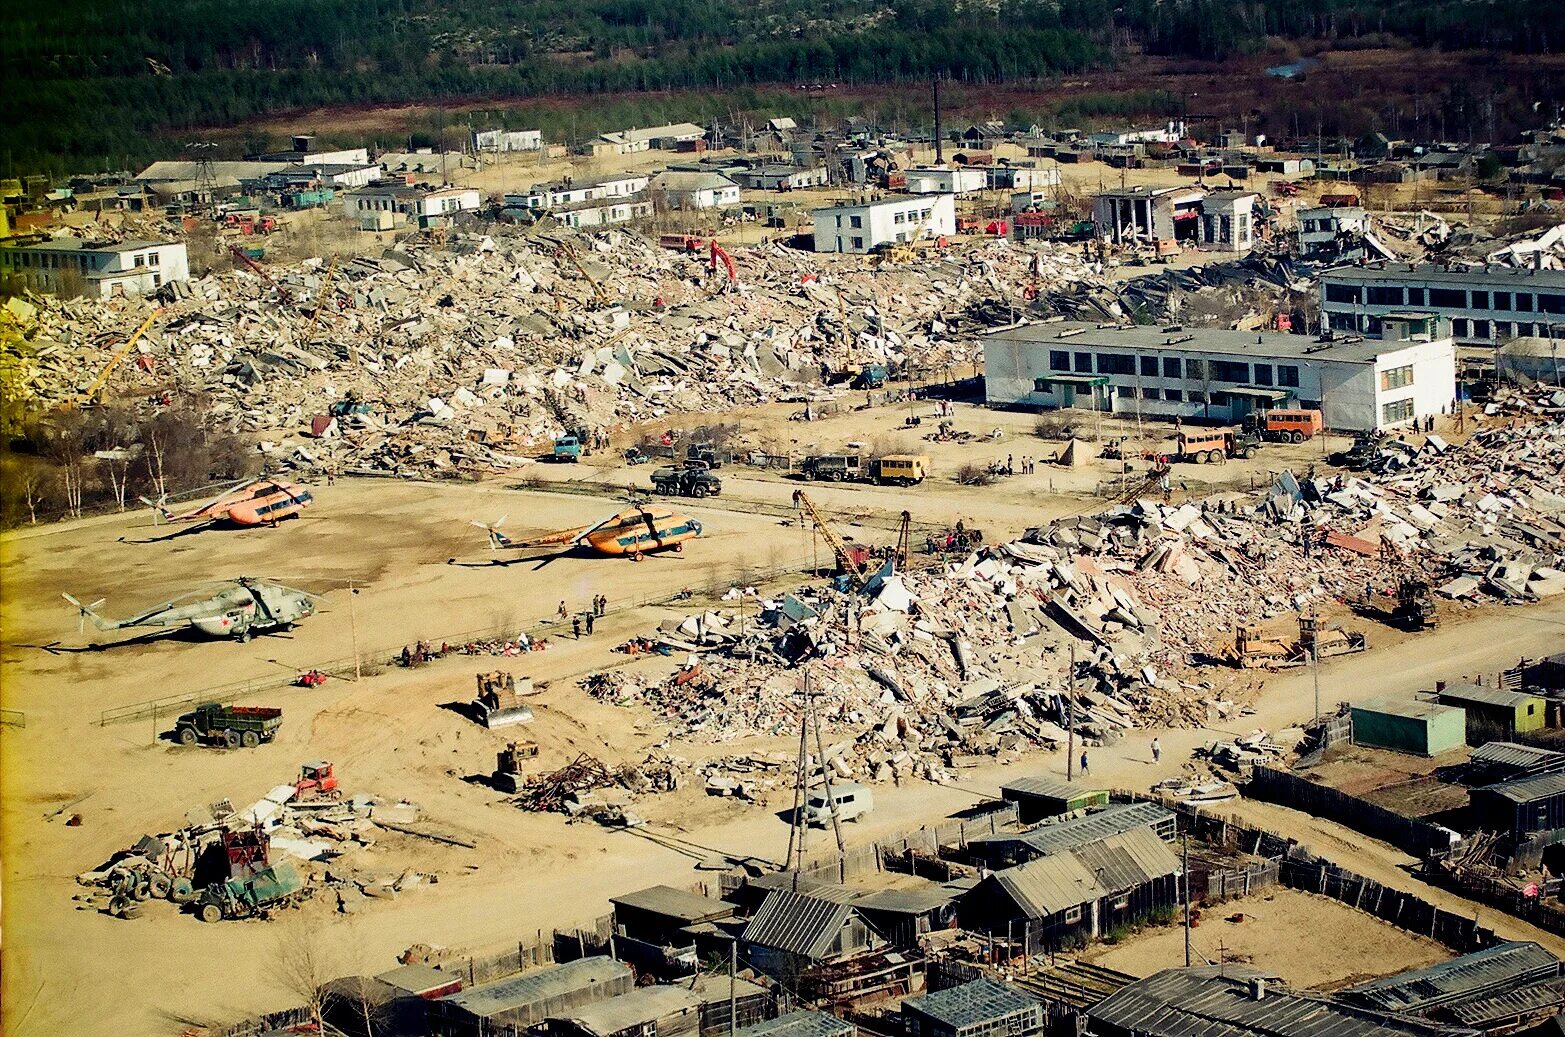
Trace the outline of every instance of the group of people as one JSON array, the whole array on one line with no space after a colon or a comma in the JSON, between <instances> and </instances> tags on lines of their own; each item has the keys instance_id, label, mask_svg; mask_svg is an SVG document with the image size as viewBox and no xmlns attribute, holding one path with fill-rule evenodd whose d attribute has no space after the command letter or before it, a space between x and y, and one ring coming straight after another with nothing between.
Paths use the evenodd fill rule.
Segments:
<instances>
[{"instance_id":1,"label":"group of people","mask_svg":"<svg viewBox=\"0 0 1565 1037\"><path fill-rule=\"evenodd\" d=\"M589 609L582 613L570 616L573 635L578 640L582 635L583 625L587 635L592 636L595 628L595 619L606 615L607 605L607 595L593 595ZM562 600L559 604L557 612L562 621L568 616L567 604Z\"/></svg>"}]
</instances>

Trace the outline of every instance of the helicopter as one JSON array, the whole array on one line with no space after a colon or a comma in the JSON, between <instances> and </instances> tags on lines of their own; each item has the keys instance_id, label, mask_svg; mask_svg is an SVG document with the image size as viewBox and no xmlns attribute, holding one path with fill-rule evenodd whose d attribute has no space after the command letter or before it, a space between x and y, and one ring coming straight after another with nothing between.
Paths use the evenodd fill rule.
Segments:
<instances>
[{"instance_id":1,"label":"helicopter","mask_svg":"<svg viewBox=\"0 0 1565 1037\"><path fill-rule=\"evenodd\" d=\"M215 639L231 638L241 643L248 642L254 634L288 627L312 615L319 596L265 579L241 577L223 584L216 593L180 604L182 600L195 598L200 592L190 593L125 619L107 619L96 611L104 602L104 598L87 605L70 594L61 595L77 609L81 619L91 618L98 630L108 631L137 627L188 627L204 637Z\"/></svg>"},{"instance_id":2,"label":"helicopter","mask_svg":"<svg viewBox=\"0 0 1565 1037\"><path fill-rule=\"evenodd\" d=\"M298 516L303 509L314 501L308 489L293 482L262 477L239 484L199 507L177 514L163 506L164 502L141 498L142 502L152 507L168 522L197 522L204 525L221 522L243 527L273 525L285 518Z\"/></svg>"},{"instance_id":3,"label":"helicopter","mask_svg":"<svg viewBox=\"0 0 1565 1037\"><path fill-rule=\"evenodd\" d=\"M506 521L504 516L491 523L471 522L486 532L492 550L521 550L560 545L564 553L584 544L600 554L638 560L645 555L665 550L682 551L685 542L701 535L703 527L699 521L664 507L632 502L632 507L609 516L593 525L574 528L522 539L509 538L498 528Z\"/></svg>"}]
</instances>

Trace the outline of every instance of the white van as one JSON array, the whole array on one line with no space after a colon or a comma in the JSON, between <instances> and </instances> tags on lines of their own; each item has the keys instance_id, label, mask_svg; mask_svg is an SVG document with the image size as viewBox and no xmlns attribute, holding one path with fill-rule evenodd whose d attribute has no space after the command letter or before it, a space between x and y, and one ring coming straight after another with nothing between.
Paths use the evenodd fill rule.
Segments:
<instances>
[{"instance_id":1,"label":"white van","mask_svg":"<svg viewBox=\"0 0 1565 1037\"><path fill-rule=\"evenodd\" d=\"M873 806L873 794L869 787L854 782L837 782L831 786L831 799L835 799L837 818L844 821L856 819L869 813ZM830 822L832 810L825 786L809 791L806 798L804 810L807 823L824 828Z\"/></svg>"}]
</instances>

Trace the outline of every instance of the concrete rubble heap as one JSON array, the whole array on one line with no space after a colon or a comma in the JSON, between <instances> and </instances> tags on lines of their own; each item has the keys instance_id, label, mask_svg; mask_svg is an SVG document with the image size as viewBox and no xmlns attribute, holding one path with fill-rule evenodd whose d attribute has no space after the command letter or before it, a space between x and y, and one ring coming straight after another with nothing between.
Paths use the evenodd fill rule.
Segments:
<instances>
[{"instance_id":1,"label":"concrete rubble heap","mask_svg":"<svg viewBox=\"0 0 1565 1037\"><path fill-rule=\"evenodd\" d=\"M1378 474L1300 480L1284 471L1264 493L1170 503L1142 500L1031 530L1020 540L985 548L941 569L876 574L861 593L816 587L762 603L759 616L717 610L666 621L651 640L688 657L676 675L651 683L620 673L593 674L582 686L604 702L644 705L670 725L672 738L718 742L751 735L785 736L797 731L803 704L800 664L808 661L816 712L833 737L825 760L840 777L879 781L915 776L941 781L974 757L1061 747L1069 719L1084 746L1111 740L1128 729L1157 726L1195 726L1244 714L1243 692L1222 692L1201 668L1229 654L1237 626L1330 611L1368 592L1386 594L1403 568L1428 580L1447 598L1525 601L1565 592L1565 428L1553 391L1513 392L1491 406L1502 421L1483 427L1461 448L1432 435L1419 444L1394 441L1383 448L1401 459ZM708 768L708 788L716 794L746 795L773 782L743 760ZM1066 661L1073 646L1077 663L1074 683Z\"/></svg>"},{"instance_id":2,"label":"concrete rubble heap","mask_svg":"<svg viewBox=\"0 0 1565 1037\"><path fill-rule=\"evenodd\" d=\"M1038 254L1053 288L1093 276L1067 249L1026 252L997 241L887 269L765 245L737 251L738 286L709 268L706 256L675 253L634 234L612 231L588 235L511 233L406 242L380 255L268 268L269 281L243 269L165 286L169 304L116 372L110 394L155 399L171 386L206 394L212 425L260 441L274 468L370 474L453 474L508 466L566 430L608 431L637 421L781 400L830 399L821 372L883 362L896 368L914 358L925 372L964 368L975 360L974 330L1015 317L991 300L1018 297ZM31 391L48 403L75 397L150 310L148 301L38 299L30 335Z\"/></svg>"}]
</instances>

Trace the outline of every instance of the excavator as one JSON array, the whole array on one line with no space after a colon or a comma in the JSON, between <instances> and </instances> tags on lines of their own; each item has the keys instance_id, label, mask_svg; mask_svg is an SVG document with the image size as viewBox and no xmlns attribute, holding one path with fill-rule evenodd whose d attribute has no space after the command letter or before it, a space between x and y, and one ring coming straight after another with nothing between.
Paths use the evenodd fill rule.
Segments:
<instances>
[{"instance_id":1,"label":"excavator","mask_svg":"<svg viewBox=\"0 0 1565 1037\"><path fill-rule=\"evenodd\" d=\"M720 246L715 238L709 241L709 272L715 276L720 260L723 265L727 274L726 290L737 289L738 285L736 265L730 254Z\"/></svg>"},{"instance_id":2,"label":"excavator","mask_svg":"<svg viewBox=\"0 0 1565 1037\"><path fill-rule=\"evenodd\" d=\"M229 245L229 251L233 258L268 283L289 306L294 305L294 298L289 290L273 278L267 270L248 255L238 245Z\"/></svg>"},{"instance_id":3,"label":"excavator","mask_svg":"<svg viewBox=\"0 0 1565 1037\"><path fill-rule=\"evenodd\" d=\"M109 359L99 373L82 393L73 406L83 408L93 406L113 373L138 342L165 311L166 307L160 307L151 313L127 340ZM65 407L69 408L74 404L66 403Z\"/></svg>"},{"instance_id":4,"label":"excavator","mask_svg":"<svg viewBox=\"0 0 1565 1037\"><path fill-rule=\"evenodd\" d=\"M603 285L585 268L574 246L567 241L561 241L557 250L566 257L581 276L592 286L595 298L599 306L608 306L612 301Z\"/></svg>"}]
</instances>

